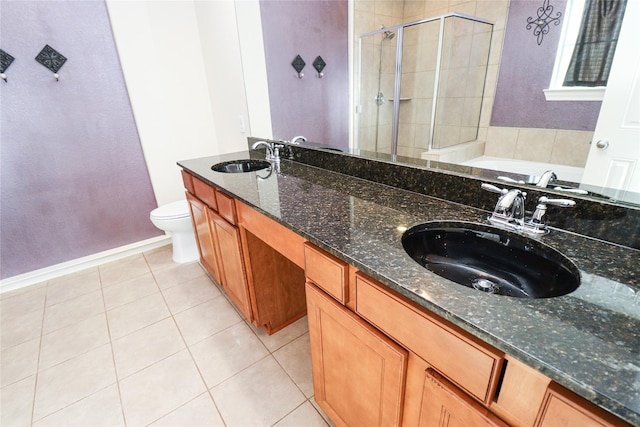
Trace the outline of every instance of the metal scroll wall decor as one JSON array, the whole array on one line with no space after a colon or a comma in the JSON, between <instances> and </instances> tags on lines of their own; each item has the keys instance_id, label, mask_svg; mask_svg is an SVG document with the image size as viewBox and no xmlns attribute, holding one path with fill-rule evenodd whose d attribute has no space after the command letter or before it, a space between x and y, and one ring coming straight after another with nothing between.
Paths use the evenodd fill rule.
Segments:
<instances>
[{"instance_id":1,"label":"metal scroll wall decor","mask_svg":"<svg viewBox=\"0 0 640 427\"><path fill-rule=\"evenodd\" d=\"M537 9L537 17L531 17L527 18L527 24L526 29L529 30L533 27L533 33L537 38L537 44L541 45L545 35L549 33L551 23L557 27L560 23L561 12L556 12L556 16L552 18L554 7L550 5L550 0L544 0L542 6Z\"/></svg>"}]
</instances>

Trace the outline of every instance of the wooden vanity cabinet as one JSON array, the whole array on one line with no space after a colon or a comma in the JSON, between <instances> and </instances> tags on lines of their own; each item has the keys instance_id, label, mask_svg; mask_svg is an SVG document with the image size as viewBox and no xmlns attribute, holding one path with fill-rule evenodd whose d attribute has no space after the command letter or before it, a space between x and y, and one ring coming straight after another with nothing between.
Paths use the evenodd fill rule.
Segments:
<instances>
[{"instance_id":1,"label":"wooden vanity cabinet","mask_svg":"<svg viewBox=\"0 0 640 427\"><path fill-rule=\"evenodd\" d=\"M305 242L304 238L241 202L236 202L237 216L241 234L244 257L248 280L254 325L263 328L268 334L272 334L305 316L307 312L305 293L305 282L303 246Z\"/></svg>"},{"instance_id":2,"label":"wooden vanity cabinet","mask_svg":"<svg viewBox=\"0 0 640 427\"><path fill-rule=\"evenodd\" d=\"M225 195L216 194L216 190L210 185L183 171L183 180L187 190L186 197L190 205L197 244L200 252L200 262L213 278L224 290L237 307L248 319L252 321L252 314L239 231L235 224L235 215L234 200ZM230 223L218 213L218 200L222 200L223 212L225 217L234 220Z\"/></svg>"},{"instance_id":3,"label":"wooden vanity cabinet","mask_svg":"<svg viewBox=\"0 0 640 427\"><path fill-rule=\"evenodd\" d=\"M337 426L445 426L500 427L508 425L516 427L620 427L629 425L593 404L551 381L548 377L492 347L447 321L363 274L354 267L308 242L301 236L259 212L183 171L184 180L203 266L222 287L239 309L254 325L262 327L270 334L308 314L315 399Z\"/></svg>"},{"instance_id":4,"label":"wooden vanity cabinet","mask_svg":"<svg viewBox=\"0 0 640 427\"><path fill-rule=\"evenodd\" d=\"M401 425L406 367L408 353L380 332L341 305L310 281L306 285L308 316L315 400L337 426L389 427Z\"/></svg>"},{"instance_id":5,"label":"wooden vanity cabinet","mask_svg":"<svg viewBox=\"0 0 640 427\"><path fill-rule=\"evenodd\" d=\"M433 315L405 298L389 291L374 281L358 273L356 277L356 313L374 325L408 349L422 358L460 388L483 404L488 405L497 385L504 355L451 324Z\"/></svg>"},{"instance_id":6,"label":"wooden vanity cabinet","mask_svg":"<svg viewBox=\"0 0 640 427\"><path fill-rule=\"evenodd\" d=\"M431 426L463 425L472 426L507 426L486 407L497 384L503 355L402 299L341 261L307 242L305 249L307 284L307 298L315 397L317 402L337 425L384 425ZM355 281L355 286L350 286L349 281Z\"/></svg>"},{"instance_id":7,"label":"wooden vanity cabinet","mask_svg":"<svg viewBox=\"0 0 640 427\"><path fill-rule=\"evenodd\" d=\"M271 334L305 316L306 312L304 263L303 245L305 241L302 237L218 189L183 170L182 175L187 192L186 196L191 206L192 216L202 265L222 288L244 316L255 325L263 328Z\"/></svg>"},{"instance_id":8,"label":"wooden vanity cabinet","mask_svg":"<svg viewBox=\"0 0 640 427\"><path fill-rule=\"evenodd\" d=\"M252 320L252 314L246 275L245 270L240 238L240 233L238 228L229 223L218 214L211 212L210 215L211 219L210 223L218 242L221 263L223 274L222 285L227 294L247 319Z\"/></svg>"},{"instance_id":9,"label":"wooden vanity cabinet","mask_svg":"<svg viewBox=\"0 0 640 427\"><path fill-rule=\"evenodd\" d=\"M222 272L219 266L218 255L217 240L214 235L215 231L210 224L210 219L212 210L200 200L193 195L187 192L186 197L191 209L192 219L196 240L200 255L200 261L202 265L211 275L216 282L222 285L223 281Z\"/></svg>"}]
</instances>

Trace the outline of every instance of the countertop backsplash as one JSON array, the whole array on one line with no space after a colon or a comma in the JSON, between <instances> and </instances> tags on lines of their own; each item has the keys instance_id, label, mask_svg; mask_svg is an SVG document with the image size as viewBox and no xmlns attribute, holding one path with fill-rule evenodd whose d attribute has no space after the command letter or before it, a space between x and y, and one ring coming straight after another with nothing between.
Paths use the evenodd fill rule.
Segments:
<instances>
[{"instance_id":1,"label":"countertop backsplash","mask_svg":"<svg viewBox=\"0 0 640 427\"><path fill-rule=\"evenodd\" d=\"M515 186L487 178L458 175L449 170L435 170L399 163L395 163L370 159L333 151L293 145L289 145L291 160L402 189L485 210L489 213L493 211L498 195L480 189L481 182L490 182L500 187L513 188ZM619 245L640 250L640 208L632 206L622 206L606 202L555 194L554 197L571 198L576 201L576 207L570 208L548 207L547 219L550 226ZM518 187L527 192L526 210L528 216L535 208L536 202L539 197L548 193L537 191L533 186ZM249 146L254 142L263 139L249 138Z\"/></svg>"}]
</instances>

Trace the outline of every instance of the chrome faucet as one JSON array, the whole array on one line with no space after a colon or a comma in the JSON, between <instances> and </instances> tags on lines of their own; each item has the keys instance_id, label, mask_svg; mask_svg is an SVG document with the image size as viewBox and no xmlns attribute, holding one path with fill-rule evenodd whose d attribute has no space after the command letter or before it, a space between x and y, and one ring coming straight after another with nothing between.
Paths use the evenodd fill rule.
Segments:
<instances>
[{"instance_id":1,"label":"chrome faucet","mask_svg":"<svg viewBox=\"0 0 640 427\"><path fill-rule=\"evenodd\" d=\"M481 187L486 190L500 194L501 194L495 207L491 219L493 221L505 224L512 224L518 226L522 226L524 223L524 212L526 193L516 189L508 190L499 188L490 184L483 183Z\"/></svg>"},{"instance_id":2,"label":"chrome faucet","mask_svg":"<svg viewBox=\"0 0 640 427\"><path fill-rule=\"evenodd\" d=\"M250 148L254 150L261 146L264 146L266 150L265 157L266 160L274 160L274 150L272 144L269 143L265 141L256 141Z\"/></svg>"},{"instance_id":3,"label":"chrome faucet","mask_svg":"<svg viewBox=\"0 0 640 427\"><path fill-rule=\"evenodd\" d=\"M545 188L553 181L557 179L557 176L554 171L550 170L546 170L542 175L536 184L537 187L540 187Z\"/></svg>"},{"instance_id":4,"label":"chrome faucet","mask_svg":"<svg viewBox=\"0 0 640 427\"><path fill-rule=\"evenodd\" d=\"M272 142L271 143L264 141L256 141L251 147L251 149L256 149L261 146L264 146L266 150L265 156L265 160L267 160L271 162L277 166L277 169L279 169L280 155L280 149L286 148L283 144L279 144Z\"/></svg>"},{"instance_id":5,"label":"chrome faucet","mask_svg":"<svg viewBox=\"0 0 640 427\"><path fill-rule=\"evenodd\" d=\"M303 136L299 135L300 136L295 136L291 139L290 143L293 144L297 144L295 145L301 144L297 141L300 140L304 143L307 142L307 138Z\"/></svg>"},{"instance_id":6,"label":"chrome faucet","mask_svg":"<svg viewBox=\"0 0 640 427\"><path fill-rule=\"evenodd\" d=\"M571 207L575 206L575 201L567 199L550 199L545 196L541 196L538 200L536 208L530 219L525 221L525 207L526 193L516 189L509 190L499 188L490 184L484 183L480 186L486 190L497 193L501 195L489 220L492 224L505 227L522 233L536 235L544 234L548 232L546 225L546 213L547 205L552 205L562 207Z\"/></svg>"}]
</instances>

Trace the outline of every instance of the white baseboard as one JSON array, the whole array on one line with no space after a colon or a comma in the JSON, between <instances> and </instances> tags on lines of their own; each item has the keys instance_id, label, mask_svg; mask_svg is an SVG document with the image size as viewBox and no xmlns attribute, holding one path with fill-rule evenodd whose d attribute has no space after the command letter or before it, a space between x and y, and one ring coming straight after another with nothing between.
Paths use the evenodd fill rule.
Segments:
<instances>
[{"instance_id":1,"label":"white baseboard","mask_svg":"<svg viewBox=\"0 0 640 427\"><path fill-rule=\"evenodd\" d=\"M171 237L167 235L163 235L105 251L76 259L37 270L0 280L0 293L6 292L22 288L31 285L39 283L102 264L120 259L169 244L171 243Z\"/></svg>"}]
</instances>

